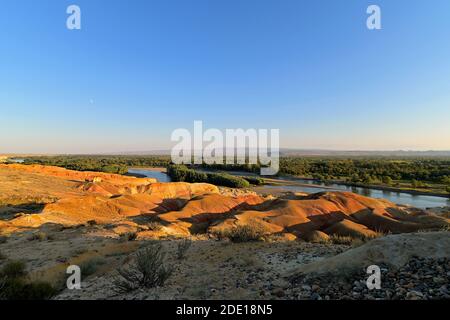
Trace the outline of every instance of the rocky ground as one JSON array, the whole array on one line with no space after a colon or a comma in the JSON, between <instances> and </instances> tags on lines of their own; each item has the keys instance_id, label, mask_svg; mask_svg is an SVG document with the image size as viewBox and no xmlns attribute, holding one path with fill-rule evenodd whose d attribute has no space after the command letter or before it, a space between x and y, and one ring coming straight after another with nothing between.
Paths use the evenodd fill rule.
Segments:
<instances>
[{"instance_id":1,"label":"rocky ground","mask_svg":"<svg viewBox=\"0 0 450 320\"><path fill-rule=\"evenodd\" d=\"M174 272L163 287L138 289L132 292L119 294L115 292L114 281L117 274L113 271L102 274L96 274L84 280L82 290L76 291L66 290L55 298L60 299L150 299L279 299L290 293L284 289L289 285L284 275L288 272L303 264L332 256L347 249L349 246L337 245L318 245L301 242L279 242L269 243L261 242L236 244L226 241L195 241L183 259L178 259L175 253L177 240L165 241L163 245L167 253L167 264L174 267ZM132 254L121 257L125 261L130 261Z\"/></svg>"},{"instance_id":2,"label":"rocky ground","mask_svg":"<svg viewBox=\"0 0 450 320\"><path fill-rule=\"evenodd\" d=\"M97 273L84 280L82 290L78 291L65 290L56 299L279 299L306 300L365 299L369 300L380 299L386 300L449 299L450 271L450 258L448 243L448 232L392 236L394 240L382 238L378 245L374 245L370 242L357 248L346 245L326 244L315 244L299 241L286 241L239 243L232 243L228 241L194 241L183 259L176 258L176 245L180 240L164 241L164 248L168 254L166 264L174 266L174 273L164 286L150 289L144 288L130 292L118 294L115 290L114 284L117 274L115 270L110 270L106 273ZM386 255L376 255L383 251L377 250L387 241L392 242L401 241L404 245L403 256L395 262ZM369 276L366 272L366 267L375 263L381 268L381 289L369 290L366 283ZM443 248L430 252L430 257L426 257L426 253L413 245L413 237L423 239L425 247L438 238L444 242ZM334 272L325 271L332 260L340 261L340 256L353 258L356 264L350 268L338 263L333 266ZM121 257L124 264L133 260L133 252ZM141 249L150 244L141 243ZM308 271L312 265L314 271ZM355 265L361 266L355 269Z\"/></svg>"},{"instance_id":3,"label":"rocky ground","mask_svg":"<svg viewBox=\"0 0 450 320\"><path fill-rule=\"evenodd\" d=\"M289 277L291 293L289 299L423 299L449 299L450 271L450 239L448 231L435 232L392 235L370 241L362 246L348 250L336 256L302 266ZM372 265L377 265L381 271L381 288L369 290L366 281L369 276L366 269Z\"/></svg>"},{"instance_id":4,"label":"rocky ground","mask_svg":"<svg viewBox=\"0 0 450 320\"><path fill-rule=\"evenodd\" d=\"M406 264L397 270L390 270L390 266L385 263L380 264L382 284L380 289L368 289L366 282L368 275L364 270L344 275L338 277L334 274L319 275L315 274L304 277L292 278L288 299L299 299L330 300L340 299L347 300L358 300L363 299L372 300L376 299L389 300L418 300L441 299L450 299L450 258L444 258L435 259L414 257Z\"/></svg>"}]
</instances>

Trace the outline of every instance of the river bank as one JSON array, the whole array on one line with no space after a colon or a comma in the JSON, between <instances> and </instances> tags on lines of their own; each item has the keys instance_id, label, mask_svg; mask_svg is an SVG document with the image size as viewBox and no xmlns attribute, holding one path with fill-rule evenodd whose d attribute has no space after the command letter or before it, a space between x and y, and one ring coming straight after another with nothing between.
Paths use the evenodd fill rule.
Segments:
<instances>
[{"instance_id":1,"label":"river bank","mask_svg":"<svg viewBox=\"0 0 450 320\"><path fill-rule=\"evenodd\" d=\"M411 189L399 188L389 186L368 184L352 183L340 180L333 180L325 182L315 179L302 177L288 176L279 176L279 178L263 178L272 185L285 184L290 183L294 185L296 184L301 185L312 186L312 184L306 184L297 182L300 181L310 181L314 183L320 187L325 188L329 185L340 185L350 187L364 188L390 192L403 193L414 195L434 196L437 197L450 198L450 194L446 193L442 193L430 191L424 191Z\"/></svg>"},{"instance_id":2,"label":"river bank","mask_svg":"<svg viewBox=\"0 0 450 320\"><path fill-rule=\"evenodd\" d=\"M277 196L290 192L295 193L316 193L326 191L347 191L374 198L383 198L397 204L410 206L424 209L450 206L450 199L442 195L438 196L431 193L425 193L421 194L420 191L408 190L404 191L400 189L392 188L385 188L381 186L375 186L371 187L351 185L343 183L325 183L312 179L289 176L282 176L278 177L264 177L266 184L263 186L254 186L248 189L262 195L271 194ZM132 168L129 173L136 174L140 174L144 177L150 177L155 178L162 182L168 182L170 179L165 172L165 168ZM232 175L239 176L259 176L246 172L215 170L205 170L203 169L198 171L213 173L222 172Z\"/></svg>"},{"instance_id":3,"label":"river bank","mask_svg":"<svg viewBox=\"0 0 450 320\"><path fill-rule=\"evenodd\" d=\"M268 177L261 177L265 180L266 184L275 186L286 185L305 187L314 187L326 189L334 189L332 185L339 185L343 186L378 190L382 191L400 193L405 193L413 195L418 195L440 197L450 199L450 194L430 191L425 191L402 188L398 188L390 186L367 184L351 183L341 180L332 180L325 182L315 179L306 177L286 175L278 175L280 176ZM235 171L211 170L200 169L203 172L222 172L238 176L251 176L260 177L260 176L254 173Z\"/></svg>"}]
</instances>

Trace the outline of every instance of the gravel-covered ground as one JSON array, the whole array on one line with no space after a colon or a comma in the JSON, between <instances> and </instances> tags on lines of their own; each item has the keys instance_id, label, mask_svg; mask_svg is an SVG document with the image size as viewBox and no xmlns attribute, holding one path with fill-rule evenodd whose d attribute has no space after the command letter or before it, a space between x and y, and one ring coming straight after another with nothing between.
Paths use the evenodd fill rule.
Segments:
<instances>
[{"instance_id":1,"label":"gravel-covered ground","mask_svg":"<svg viewBox=\"0 0 450 320\"><path fill-rule=\"evenodd\" d=\"M335 274L328 273L319 275L313 273L306 276L297 276L290 279L291 285L287 291L291 294L285 298L292 299L312 299L317 300L354 299L413 300L444 299L450 299L450 259L446 258L433 259L413 257L409 262L399 269L394 270L385 264L380 264L381 274L381 289L377 289L369 290L365 282L369 276L365 270L344 274L341 273Z\"/></svg>"}]
</instances>

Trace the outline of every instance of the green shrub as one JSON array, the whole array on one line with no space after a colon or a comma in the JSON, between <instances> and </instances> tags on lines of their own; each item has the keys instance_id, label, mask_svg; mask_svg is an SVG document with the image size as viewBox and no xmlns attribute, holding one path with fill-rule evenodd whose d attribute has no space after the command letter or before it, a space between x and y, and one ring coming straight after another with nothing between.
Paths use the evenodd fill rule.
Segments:
<instances>
[{"instance_id":1,"label":"green shrub","mask_svg":"<svg viewBox=\"0 0 450 320\"><path fill-rule=\"evenodd\" d=\"M428 188L429 186L425 183L424 182L413 179L411 183L411 187L414 188Z\"/></svg>"},{"instance_id":2,"label":"green shrub","mask_svg":"<svg viewBox=\"0 0 450 320\"><path fill-rule=\"evenodd\" d=\"M206 182L216 185L234 188L243 188L250 187L250 186L249 182L244 179L240 177L236 177L228 174L217 173L219 174L214 173L212 174L208 174L208 181Z\"/></svg>"},{"instance_id":3,"label":"green shrub","mask_svg":"<svg viewBox=\"0 0 450 320\"><path fill-rule=\"evenodd\" d=\"M165 266L165 254L160 244L154 244L137 253L135 261L127 268L122 268L118 269L118 276L114 281L114 290L118 292L128 292L140 288L150 288L158 286L163 286L172 273L172 269Z\"/></svg>"},{"instance_id":4,"label":"green shrub","mask_svg":"<svg viewBox=\"0 0 450 320\"><path fill-rule=\"evenodd\" d=\"M393 184L393 181L391 177L389 176L383 176L382 178L382 182L387 185L389 185L389 186Z\"/></svg>"},{"instance_id":5,"label":"green shrub","mask_svg":"<svg viewBox=\"0 0 450 320\"><path fill-rule=\"evenodd\" d=\"M206 173L198 172L194 171L196 170L188 170L186 173L185 181L188 182L192 183L201 182L208 182L208 176Z\"/></svg>"},{"instance_id":6,"label":"green shrub","mask_svg":"<svg viewBox=\"0 0 450 320\"><path fill-rule=\"evenodd\" d=\"M171 177L172 181L180 182L201 183L210 183L216 185L234 188L240 188L249 187L250 183L246 180L244 178L232 176L232 175L221 173L207 173L198 172L183 165L170 165L167 169L167 174Z\"/></svg>"},{"instance_id":7,"label":"green shrub","mask_svg":"<svg viewBox=\"0 0 450 320\"><path fill-rule=\"evenodd\" d=\"M106 165L99 168L94 168L97 169L92 171L99 171L107 173L120 174L124 174L128 172L128 168L127 166L119 165Z\"/></svg>"},{"instance_id":8,"label":"green shrub","mask_svg":"<svg viewBox=\"0 0 450 320\"><path fill-rule=\"evenodd\" d=\"M264 179L258 177L246 176L241 178L245 179L248 182L253 185L264 185L265 182Z\"/></svg>"},{"instance_id":9,"label":"green shrub","mask_svg":"<svg viewBox=\"0 0 450 320\"><path fill-rule=\"evenodd\" d=\"M167 168L167 174L171 177L172 181L179 182L185 181L186 179L188 169L189 170L186 166L182 165L169 165Z\"/></svg>"}]
</instances>

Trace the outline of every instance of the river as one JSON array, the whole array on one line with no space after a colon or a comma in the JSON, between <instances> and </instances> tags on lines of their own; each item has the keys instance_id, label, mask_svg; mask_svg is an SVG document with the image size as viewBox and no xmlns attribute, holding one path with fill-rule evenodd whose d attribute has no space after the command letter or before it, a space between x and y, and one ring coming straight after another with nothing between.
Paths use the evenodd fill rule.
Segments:
<instances>
[{"instance_id":1,"label":"river","mask_svg":"<svg viewBox=\"0 0 450 320\"><path fill-rule=\"evenodd\" d=\"M171 180L169 176L160 168L133 168L129 168L128 173L132 174L136 174L143 175L150 178L155 178L160 182L170 182Z\"/></svg>"},{"instance_id":2,"label":"river","mask_svg":"<svg viewBox=\"0 0 450 320\"><path fill-rule=\"evenodd\" d=\"M380 190L368 188L357 187L335 184L325 185L319 182L307 180L300 180L299 178L298 183L303 183L306 185L280 185L272 186L268 185L261 187L254 187L255 191L264 191L268 193L271 191L277 191L280 189L283 191L300 192L313 193L325 191L350 191L365 196L375 198L382 198L397 204L406 205L424 209L428 208L450 206L450 199L442 197L423 195L417 195L401 192L396 192Z\"/></svg>"},{"instance_id":3,"label":"river","mask_svg":"<svg viewBox=\"0 0 450 320\"><path fill-rule=\"evenodd\" d=\"M8 161L14 163L20 163L18 164L24 163L25 160L24 159L8 158Z\"/></svg>"},{"instance_id":4,"label":"river","mask_svg":"<svg viewBox=\"0 0 450 320\"><path fill-rule=\"evenodd\" d=\"M450 199L442 197L423 195L414 195L402 192L396 192L379 190L375 189L334 184L326 184L312 180L300 179L295 179L289 180L289 184L284 185L281 178L280 183L276 185L268 185L251 188L255 191L263 193L277 193L289 191L294 192L298 192L315 193L325 191L348 191L374 198L383 198L397 204L406 205L424 209L426 208L450 206ZM130 173L139 174L156 179L161 182L171 182L170 177L160 169L145 169L133 168L128 170ZM228 172L233 175L241 175L246 174L239 172Z\"/></svg>"}]
</instances>

